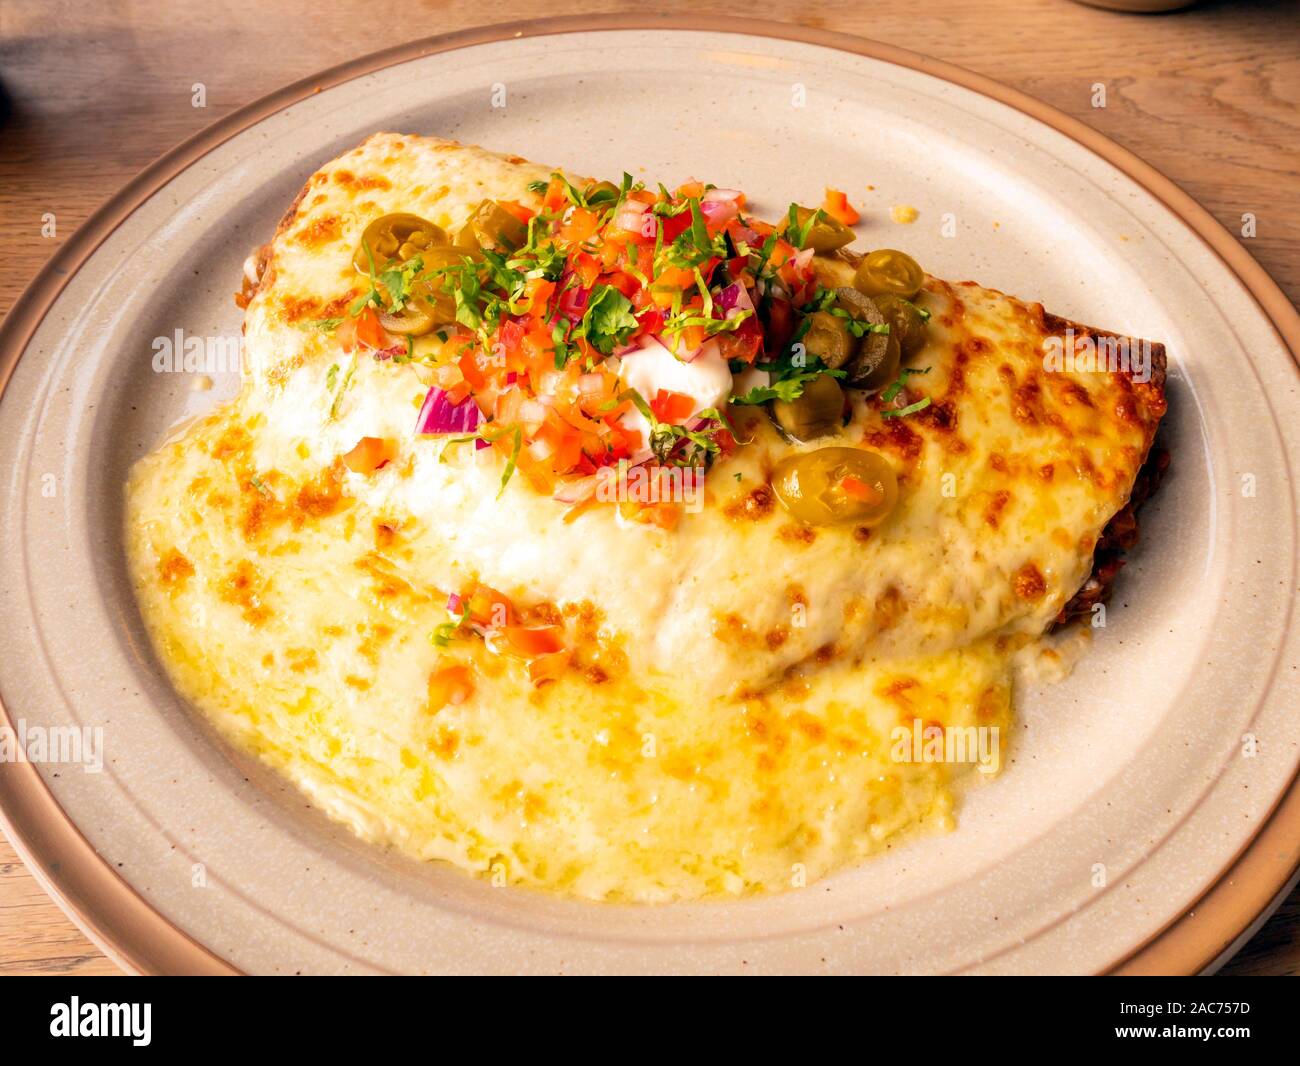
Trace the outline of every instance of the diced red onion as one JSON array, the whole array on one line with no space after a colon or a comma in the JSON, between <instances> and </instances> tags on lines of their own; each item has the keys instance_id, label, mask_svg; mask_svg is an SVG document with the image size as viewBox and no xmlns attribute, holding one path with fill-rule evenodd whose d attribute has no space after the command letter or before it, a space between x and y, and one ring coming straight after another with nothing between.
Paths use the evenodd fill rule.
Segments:
<instances>
[{"instance_id":1,"label":"diced red onion","mask_svg":"<svg viewBox=\"0 0 1300 1066\"><path fill-rule=\"evenodd\" d=\"M587 308L591 289L585 288L567 289L562 296L559 302L560 309L565 315L574 320L581 319L585 313Z\"/></svg>"},{"instance_id":2,"label":"diced red onion","mask_svg":"<svg viewBox=\"0 0 1300 1066\"><path fill-rule=\"evenodd\" d=\"M406 346L403 344L397 344L381 349L371 349L373 358L377 361L383 361L406 352Z\"/></svg>"},{"instance_id":3,"label":"diced red onion","mask_svg":"<svg viewBox=\"0 0 1300 1066\"><path fill-rule=\"evenodd\" d=\"M682 362L689 363L695 360L701 352L703 345L686 351L681 350L678 346L681 342L681 336L669 337L666 333L643 338L640 347L644 347L651 343L657 343L666 349Z\"/></svg>"},{"instance_id":4,"label":"diced red onion","mask_svg":"<svg viewBox=\"0 0 1300 1066\"><path fill-rule=\"evenodd\" d=\"M453 591L449 596L446 609L454 615L458 615L462 612L463 606L463 602L461 596Z\"/></svg>"},{"instance_id":5,"label":"diced red onion","mask_svg":"<svg viewBox=\"0 0 1300 1066\"><path fill-rule=\"evenodd\" d=\"M737 202L743 194L738 190L715 188L706 191L702 197L702 203L715 202Z\"/></svg>"},{"instance_id":6,"label":"diced red onion","mask_svg":"<svg viewBox=\"0 0 1300 1066\"><path fill-rule=\"evenodd\" d=\"M597 474L558 483L553 493L553 499L560 502L574 504L578 503L594 495L599 481Z\"/></svg>"},{"instance_id":7,"label":"diced red onion","mask_svg":"<svg viewBox=\"0 0 1300 1066\"><path fill-rule=\"evenodd\" d=\"M645 223L645 214L649 206L636 200L628 200L620 207L614 221L618 228L631 233L640 233Z\"/></svg>"},{"instance_id":8,"label":"diced red onion","mask_svg":"<svg viewBox=\"0 0 1300 1066\"><path fill-rule=\"evenodd\" d=\"M530 437L538 431L545 420L548 412L545 405L535 399L526 399L520 405L518 415L519 421Z\"/></svg>"},{"instance_id":9,"label":"diced red onion","mask_svg":"<svg viewBox=\"0 0 1300 1066\"><path fill-rule=\"evenodd\" d=\"M418 417L415 432L419 434L459 434L470 433L477 429L480 418L480 412L473 398L469 397L457 404L453 404L442 389L434 385L428 392Z\"/></svg>"},{"instance_id":10,"label":"diced red onion","mask_svg":"<svg viewBox=\"0 0 1300 1066\"><path fill-rule=\"evenodd\" d=\"M701 214L709 221L716 225L721 225L737 217L740 209L735 201L710 201L706 199L700 206Z\"/></svg>"},{"instance_id":11,"label":"diced red onion","mask_svg":"<svg viewBox=\"0 0 1300 1066\"><path fill-rule=\"evenodd\" d=\"M720 292L714 308L723 310L725 319L731 319L746 311L753 311L754 307L751 297L745 285L740 282L735 282Z\"/></svg>"}]
</instances>

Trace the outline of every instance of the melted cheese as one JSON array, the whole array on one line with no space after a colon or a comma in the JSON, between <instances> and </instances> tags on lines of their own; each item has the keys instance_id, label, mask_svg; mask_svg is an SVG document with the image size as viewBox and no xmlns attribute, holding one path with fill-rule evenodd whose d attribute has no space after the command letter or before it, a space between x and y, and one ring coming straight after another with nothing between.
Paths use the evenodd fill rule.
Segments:
<instances>
[{"instance_id":1,"label":"melted cheese","mask_svg":"<svg viewBox=\"0 0 1300 1066\"><path fill-rule=\"evenodd\" d=\"M1087 574L1100 530L1126 499L1159 417L1159 396L1113 374L1045 373L1040 349L1054 322L1041 309L977 286L929 279L918 301L932 313L930 338L908 387L933 405L910 419L885 419L859 396L842 440L790 446L756 409L738 411L737 432L750 443L708 473L704 506L671 532L620 522L616 507L594 507L565 522L564 508L515 477L500 496L500 457L411 435L428 370L349 355L311 322L340 316L361 290L350 256L366 224L380 214L408 210L454 230L483 197L529 201L525 186L551 170L435 139L379 134L314 174L279 230L246 319L247 377L242 395L139 462L128 485L128 547L137 596L155 644L181 692L235 740L276 767L365 838L478 873L588 897L656 901L796 886L885 846L902 831L951 824L953 765L898 759L894 730L922 726L1008 732L1012 656L1042 634ZM832 443L862 443L886 455L900 476L899 509L878 529L801 527L776 504L766 477L785 453ZM447 595L479 580L564 622L576 658L559 682L534 689L522 664L466 638L439 649L429 637L446 618ZM431 704L429 675L450 661L473 665L476 691L460 704ZM337 460L366 435L397 440L398 458L372 474L352 474ZM820 263L826 281L844 283L846 263Z\"/></svg>"}]
</instances>

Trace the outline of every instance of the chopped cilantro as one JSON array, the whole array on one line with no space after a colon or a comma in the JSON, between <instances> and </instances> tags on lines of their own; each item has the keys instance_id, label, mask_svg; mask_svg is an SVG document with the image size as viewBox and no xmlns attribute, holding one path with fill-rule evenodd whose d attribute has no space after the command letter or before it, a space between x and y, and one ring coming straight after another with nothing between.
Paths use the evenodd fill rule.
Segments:
<instances>
[{"instance_id":1,"label":"chopped cilantro","mask_svg":"<svg viewBox=\"0 0 1300 1066\"><path fill-rule=\"evenodd\" d=\"M337 417L338 411L343 397L351 383L358 361L354 358L336 392L330 408L329 415L331 420ZM337 376L338 367L335 365L330 368L327 378L327 386L332 387L332 382Z\"/></svg>"},{"instance_id":2,"label":"chopped cilantro","mask_svg":"<svg viewBox=\"0 0 1300 1066\"><path fill-rule=\"evenodd\" d=\"M913 375L928 374L932 368L927 367L923 369L902 368L899 378L889 385L881 394L882 401L888 402L893 400L906 384L908 378Z\"/></svg>"},{"instance_id":3,"label":"chopped cilantro","mask_svg":"<svg viewBox=\"0 0 1300 1066\"><path fill-rule=\"evenodd\" d=\"M909 307L916 311L923 321L929 321L932 316L931 312L906 299L899 297L900 300Z\"/></svg>"},{"instance_id":4,"label":"chopped cilantro","mask_svg":"<svg viewBox=\"0 0 1300 1066\"><path fill-rule=\"evenodd\" d=\"M514 426L511 431L513 439L512 450L503 472L497 496L498 500L504 492L509 481L515 471L522 444L522 432L520 426Z\"/></svg>"},{"instance_id":5,"label":"chopped cilantro","mask_svg":"<svg viewBox=\"0 0 1300 1066\"><path fill-rule=\"evenodd\" d=\"M820 218L824 217L824 213L820 208L810 212L805 220L801 225L798 219L799 205L793 203L789 206L787 225L785 231L787 239L798 249L802 250L813 227Z\"/></svg>"},{"instance_id":6,"label":"chopped cilantro","mask_svg":"<svg viewBox=\"0 0 1300 1066\"><path fill-rule=\"evenodd\" d=\"M823 374L828 374L837 379L846 377L845 371L828 369L820 359L814 356L809 360L805 352L795 350L796 343L806 330L809 318L805 317L788 346L778 359L771 363L759 364L757 368L769 372L771 379L769 386L757 386L745 394L731 397L731 403L739 405L757 405L773 400L789 402L799 397L809 381ZM733 366L733 372L744 371L744 366L739 368Z\"/></svg>"},{"instance_id":7,"label":"chopped cilantro","mask_svg":"<svg viewBox=\"0 0 1300 1066\"><path fill-rule=\"evenodd\" d=\"M566 195L573 205L579 207L587 207L588 205L586 200L580 191L575 188L561 173L557 172L552 175L553 180L558 179L562 184Z\"/></svg>"},{"instance_id":8,"label":"chopped cilantro","mask_svg":"<svg viewBox=\"0 0 1300 1066\"><path fill-rule=\"evenodd\" d=\"M844 376L842 371L829 371L820 366L816 369L797 371L774 381L768 386L756 386L743 395L731 397L730 402L737 405L757 405L773 400L790 402L801 396L808 382L824 373L829 373L836 378Z\"/></svg>"},{"instance_id":9,"label":"chopped cilantro","mask_svg":"<svg viewBox=\"0 0 1300 1066\"><path fill-rule=\"evenodd\" d=\"M701 429L689 430L683 426L660 422L642 395L636 389L627 389L617 397L621 403L629 399L650 424L649 445L657 460L664 464L688 467L704 466L710 458L719 454L722 448L713 435L719 428L731 431L732 427L726 416L715 408L704 409L696 413L692 418L717 423L712 433ZM679 451L682 444L687 446Z\"/></svg>"},{"instance_id":10,"label":"chopped cilantro","mask_svg":"<svg viewBox=\"0 0 1300 1066\"><path fill-rule=\"evenodd\" d=\"M445 437L441 438L442 447L440 449L438 455L440 462L447 462L447 457L446 453L451 446L466 443L483 439L479 433L450 437Z\"/></svg>"},{"instance_id":11,"label":"chopped cilantro","mask_svg":"<svg viewBox=\"0 0 1300 1066\"><path fill-rule=\"evenodd\" d=\"M921 400L900 409L894 410L886 410L880 412L882 418L892 418L903 417L920 411L930 406L932 402L930 397L926 396Z\"/></svg>"},{"instance_id":12,"label":"chopped cilantro","mask_svg":"<svg viewBox=\"0 0 1300 1066\"><path fill-rule=\"evenodd\" d=\"M573 332L573 336L586 338L595 349L606 355L611 354L615 346L624 342L638 327L638 322L633 314L631 301L616 289L608 285L600 285L591 292L586 311L579 325Z\"/></svg>"},{"instance_id":13,"label":"chopped cilantro","mask_svg":"<svg viewBox=\"0 0 1300 1066\"><path fill-rule=\"evenodd\" d=\"M465 601L460 614L456 620L440 624L434 629L431 639L434 646L447 648L457 632L464 624L468 620L470 611L468 601Z\"/></svg>"},{"instance_id":14,"label":"chopped cilantro","mask_svg":"<svg viewBox=\"0 0 1300 1066\"><path fill-rule=\"evenodd\" d=\"M353 302L348 311L350 317L358 317L367 305L373 305L380 308L384 307L383 295L379 288L379 283L376 271L373 253L368 242L362 241L367 256L368 268L369 291Z\"/></svg>"}]
</instances>

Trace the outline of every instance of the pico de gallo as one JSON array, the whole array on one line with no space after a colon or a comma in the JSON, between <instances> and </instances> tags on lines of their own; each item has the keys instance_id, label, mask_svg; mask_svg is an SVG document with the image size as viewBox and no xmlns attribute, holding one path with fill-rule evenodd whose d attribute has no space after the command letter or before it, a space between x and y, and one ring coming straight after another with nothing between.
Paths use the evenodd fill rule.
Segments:
<instances>
[{"instance_id":1,"label":"pico de gallo","mask_svg":"<svg viewBox=\"0 0 1300 1066\"><path fill-rule=\"evenodd\" d=\"M818 209L794 204L776 226L747 214L744 193L691 181L672 192L632 181L574 184L558 173L529 187L532 202L484 200L455 236L416 214L383 215L368 226L352 260L366 288L335 328L347 349L369 350L376 359L428 364L433 378L414 432L502 453L502 489L515 474L577 514L595 503L602 468L644 465L649 471L686 466L702 472L740 446L729 409L762 404L785 435L801 441L833 434L847 418L846 388L880 393L883 416L900 418L925 408L929 399L908 403L901 361L923 345L928 314L914 303L925 276L905 253L883 248L860 259L851 287L829 289L818 283L812 257L837 252L853 241L858 212L834 189ZM863 520L897 497L888 463L865 451L848 466L829 464L819 477L839 504L833 515ZM671 530L678 520L680 504L663 501L619 504L625 516ZM391 449L368 437L347 459L354 471L391 459ZM800 518L799 493L776 486L778 497ZM827 521L825 498L801 516L807 521Z\"/></svg>"}]
</instances>

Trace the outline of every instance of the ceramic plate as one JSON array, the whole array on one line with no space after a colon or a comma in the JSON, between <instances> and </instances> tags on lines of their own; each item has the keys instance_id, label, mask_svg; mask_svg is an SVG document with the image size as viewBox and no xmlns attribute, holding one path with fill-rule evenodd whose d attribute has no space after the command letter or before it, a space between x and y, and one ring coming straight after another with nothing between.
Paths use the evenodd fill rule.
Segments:
<instances>
[{"instance_id":1,"label":"ceramic plate","mask_svg":"<svg viewBox=\"0 0 1300 1066\"><path fill-rule=\"evenodd\" d=\"M771 24L643 17L553 21L492 28L413 44L327 72L238 112L163 159L116 197L61 249L4 324L0 464L5 477L0 533L0 694L11 726L102 728L104 765L5 763L0 768L5 828L51 892L122 963L147 971L868 972L1194 970L1214 965L1282 891L1298 863L1300 719L1294 712L1299 642L1290 618L1296 581L1297 315L1243 248L1169 182L1082 125L982 78L885 45ZM308 173L378 129L440 134L583 172L679 182L693 175L751 191L762 214L837 186L863 206L862 242L905 247L938 276L979 282L1041 301L1055 313L1168 344L1172 475L1143 516L1143 544L1126 569L1106 627L1068 682L1021 692L1014 760L999 780L968 795L956 833L921 839L804 890L758 900L649 908L584 904L490 885L368 848L307 807L298 792L221 745L173 693L150 651L127 584L120 531L125 472L179 418L234 392L233 374L198 392L188 375L152 371L155 337L236 337L241 316L231 300L247 250L266 239ZM908 228L889 221L894 203L920 210Z\"/></svg>"}]
</instances>

